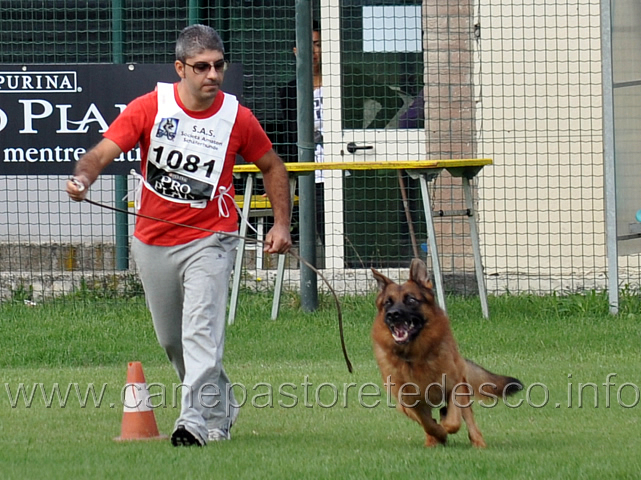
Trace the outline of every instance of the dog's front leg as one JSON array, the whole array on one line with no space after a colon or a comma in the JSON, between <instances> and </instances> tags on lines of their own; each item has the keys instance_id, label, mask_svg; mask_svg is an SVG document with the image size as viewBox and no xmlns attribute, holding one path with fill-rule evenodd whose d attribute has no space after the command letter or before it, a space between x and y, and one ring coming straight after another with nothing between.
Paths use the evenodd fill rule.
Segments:
<instances>
[{"instance_id":1,"label":"dog's front leg","mask_svg":"<svg viewBox=\"0 0 641 480\"><path fill-rule=\"evenodd\" d=\"M414 410L415 417L424 429L426 436L425 447L432 447L441 444L445 444L447 439L447 431L433 419L430 407L421 403L411 410Z\"/></svg>"}]
</instances>

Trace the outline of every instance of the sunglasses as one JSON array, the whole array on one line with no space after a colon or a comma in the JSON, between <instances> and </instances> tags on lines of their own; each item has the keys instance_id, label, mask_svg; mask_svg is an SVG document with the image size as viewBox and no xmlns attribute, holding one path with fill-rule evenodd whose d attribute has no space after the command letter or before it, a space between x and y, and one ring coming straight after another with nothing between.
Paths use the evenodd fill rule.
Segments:
<instances>
[{"instance_id":1,"label":"sunglasses","mask_svg":"<svg viewBox=\"0 0 641 480\"><path fill-rule=\"evenodd\" d=\"M189 64L186 62L182 62L186 65L191 67L196 75L201 75L209 73L212 67L218 72L222 72L226 70L227 66L227 62L222 59L211 64L206 62L198 62L194 64Z\"/></svg>"}]
</instances>

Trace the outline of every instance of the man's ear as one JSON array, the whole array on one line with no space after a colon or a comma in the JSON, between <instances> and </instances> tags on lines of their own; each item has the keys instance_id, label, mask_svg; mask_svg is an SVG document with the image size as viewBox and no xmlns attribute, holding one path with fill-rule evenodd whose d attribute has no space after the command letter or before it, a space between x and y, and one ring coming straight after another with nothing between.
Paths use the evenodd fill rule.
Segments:
<instances>
[{"instance_id":1,"label":"man's ear","mask_svg":"<svg viewBox=\"0 0 641 480\"><path fill-rule=\"evenodd\" d=\"M175 64L175 69L178 75L181 79L186 77L185 76L185 67L184 63L178 60L176 60L174 66Z\"/></svg>"},{"instance_id":2,"label":"man's ear","mask_svg":"<svg viewBox=\"0 0 641 480\"><path fill-rule=\"evenodd\" d=\"M293 52L296 57L297 54L297 48L295 47L293 47Z\"/></svg>"}]
</instances>

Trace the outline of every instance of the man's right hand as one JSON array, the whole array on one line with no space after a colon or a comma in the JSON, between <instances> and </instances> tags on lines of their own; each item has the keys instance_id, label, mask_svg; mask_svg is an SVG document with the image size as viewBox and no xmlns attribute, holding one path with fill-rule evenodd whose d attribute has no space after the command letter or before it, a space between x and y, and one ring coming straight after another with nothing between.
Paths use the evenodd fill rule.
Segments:
<instances>
[{"instance_id":1,"label":"man's right hand","mask_svg":"<svg viewBox=\"0 0 641 480\"><path fill-rule=\"evenodd\" d=\"M79 202L84 200L87 194L89 186L89 181L84 175L72 176L67 182L66 190L70 198L75 201Z\"/></svg>"},{"instance_id":2,"label":"man's right hand","mask_svg":"<svg viewBox=\"0 0 641 480\"><path fill-rule=\"evenodd\" d=\"M89 188L99 175L103 169L123 152L116 143L104 137L99 143L80 158L74 169L75 175L68 180L66 187L66 191L71 199L79 202L85 199Z\"/></svg>"}]
</instances>

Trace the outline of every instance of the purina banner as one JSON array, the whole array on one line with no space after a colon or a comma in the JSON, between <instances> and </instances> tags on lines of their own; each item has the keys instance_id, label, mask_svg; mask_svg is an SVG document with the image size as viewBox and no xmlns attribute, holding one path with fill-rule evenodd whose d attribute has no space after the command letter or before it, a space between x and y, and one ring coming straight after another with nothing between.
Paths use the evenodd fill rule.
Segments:
<instances>
[{"instance_id":1,"label":"purina banner","mask_svg":"<svg viewBox=\"0 0 641 480\"><path fill-rule=\"evenodd\" d=\"M109 125L131 100L154 89L157 82L174 82L179 79L172 64L155 65L117 64L45 65L27 65L0 65L0 175L69 175L73 170L74 163L88 150L100 141ZM105 170L104 174L128 174L132 168L138 169L140 159L138 147L120 156ZM231 65L225 74L224 90L235 95L242 101L242 69L240 65Z\"/></svg>"}]
</instances>

